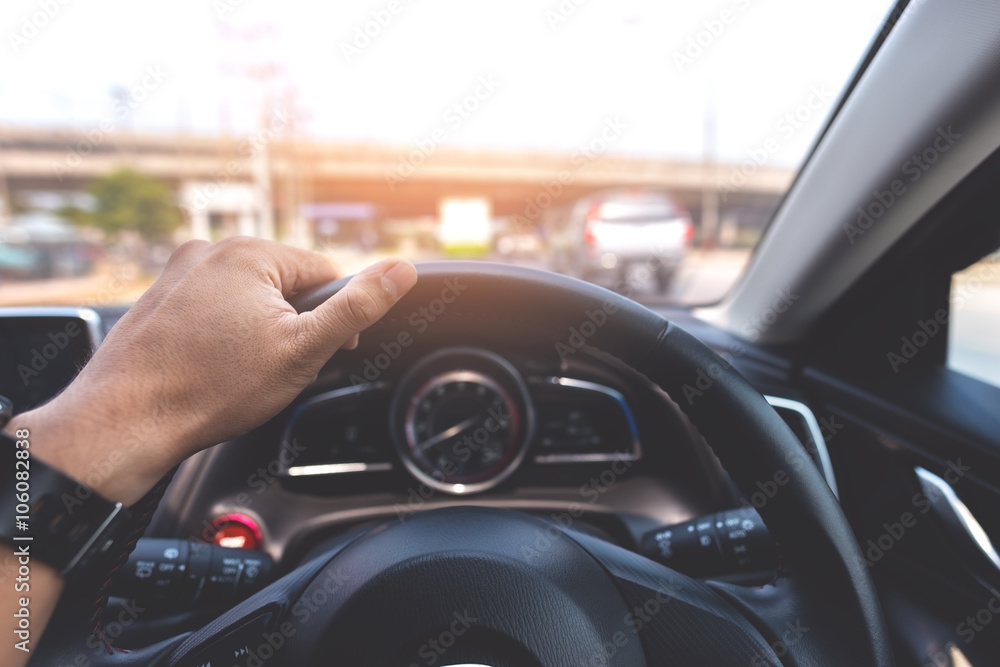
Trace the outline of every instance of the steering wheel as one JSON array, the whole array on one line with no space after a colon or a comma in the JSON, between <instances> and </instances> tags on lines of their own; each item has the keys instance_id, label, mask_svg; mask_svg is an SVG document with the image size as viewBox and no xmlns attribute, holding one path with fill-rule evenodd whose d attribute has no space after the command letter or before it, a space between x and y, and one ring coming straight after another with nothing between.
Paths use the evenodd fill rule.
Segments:
<instances>
[{"instance_id":1,"label":"steering wheel","mask_svg":"<svg viewBox=\"0 0 1000 667\"><path fill-rule=\"evenodd\" d=\"M611 313L587 340L587 345L623 362L669 393L701 433L747 498L764 484L777 490L759 510L779 549L783 563L775 580L762 588L698 581L597 538L513 510L464 507L430 510L342 538L339 544L243 602L202 629L153 646L97 658L91 664L181 666L233 664L233 646L249 645L257 665L326 665L395 667L472 664L493 667L540 665L814 665L889 666L894 663L876 592L852 531L836 499L794 435L755 388L705 345L653 312L618 294L574 279L527 268L481 262L435 262L418 265L418 284L366 336L394 338L410 314L457 284L462 295L440 315L441 325L457 336L500 331L556 347L596 309ZM347 283L342 279L298 296L293 304L301 312L317 306ZM46 635L44 664L70 664L82 645L74 640L50 649ZM698 386L700 393L685 397L684 387Z\"/></svg>"}]
</instances>

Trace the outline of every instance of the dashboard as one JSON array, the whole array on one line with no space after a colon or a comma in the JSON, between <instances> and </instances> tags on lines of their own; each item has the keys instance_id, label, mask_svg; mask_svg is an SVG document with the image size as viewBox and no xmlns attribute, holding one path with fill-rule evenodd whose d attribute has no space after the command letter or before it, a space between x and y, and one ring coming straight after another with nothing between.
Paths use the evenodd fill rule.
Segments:
<instances>
[{"instance_id":1,"label":"dashboard","mask_svg":"<svg viewBox=\"0 0 1000 667\"><path fill-rule=\"evenodd\" d=\"M10 400L18 412L29 410L48 400L68 384L93 353L104 336L100 316L94 310L86 308L73 308L45 307L41 308L0 308L0 393Z\"/></svg>"},{"instance_id":2,"label":"dashboard","mask_svg":"<svg viewBox=\"0 0 1000 667\"><path fill-rule=\"evenodd\" d=\"M408 521L425 510L461 506L516 510L544 520L552 530L571 529L635 551L687 574L759 586L772 578L777 559L773 543L750 497L743 499L714 454L677 404L638 370L586 346L567 356L487 320L438 327L405 342L391 324L380 322L364 332L356 350L340 350L296 399L268 422L238 438L197 453L179 466L144 535L114 582L104 622L113 623L113 611L130 600L151 611L129 628L127 641L144 646L209 624L218 613L313 559L341 548L365 532ZM15 413L47 401L70 381L125 312L126 308L0 308L0 394L14 398ZM797 435L837 493L830 462L816 419L805 404L786 395L766 398ZM712 340L714 330L692 319L683 325L721 353L729 341ZM528 551L545 550L549 536L541 530ZM775 378L756 378L760 388ZM755 360L751 350L739 362Z\"/></svg>"},{"instance_id":3,"label":"dashboard","mask_svg":"<svg viewBox=\"0 0 1000 667\"><path fill-rule=\"evenodd\" d=\"M634 550L651 530L740 506L739 495L704 440L670 398L638 372L596 352L583 349L567 359L504 334L469 336L467 332L443 327L403 346L376 326L364 335L357 349L340 351L305 391L271 421L240 438L203 451L181 465L150 526L147 535L211 542L230 517L243 517L252 524L258 544L284 570L290 570L335 539L386 520L404 521L419 510L462 504L516 509L584 530ZM14 393L17 412L47 400L69 381L125 310L121 308L77 309L0 309L0 335L4 351L4 394ZM768 398L812 452L833 486L828 457L808 407L787 398ZM36 355L48 364L26 383L15 382L19 365L29 369Z\"/></svg>"},{"instance_id":4,"label":"dashboard","mask_svg":"<svg viewBox=\"0 0 1000 667\"><path fill-rule=\"evenodd\" d=\"M215 471L243 465L230 451L257 452L255 460L275 463L264 478L261 465L252 481L265 503L259 504L256 492L217 494L208 515L248 512L262 521L282 555L296 559L316 543L370 520L405 517L415 511L456 503L518 508L550 519L573 509L580 523L617 542L633 546L649 527L710 511L728 503L723 473L679 409L662 392L632 371L581 355L568 364L539 363L538 351L492 341L490 345L470 346L439 338L421 341L394 358L373 335L355 351L341 351L314 384L271 422L238 443L227 443L204 456ZM283 517L296 516L297 531L269 519L272 498L280 497ZM239 488L235 474L231 482L233 491ZM307 506L300 518L295 511Z\"/></svg>"}]
</instances>

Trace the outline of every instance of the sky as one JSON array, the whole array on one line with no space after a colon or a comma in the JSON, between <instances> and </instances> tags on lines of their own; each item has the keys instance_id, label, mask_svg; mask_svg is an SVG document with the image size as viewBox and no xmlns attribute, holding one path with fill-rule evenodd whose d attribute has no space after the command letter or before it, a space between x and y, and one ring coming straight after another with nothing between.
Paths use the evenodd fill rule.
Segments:
<instances>
[{"instance_id":1,"label":"sky","mask_svg":"<svg viewBox=\"0 0 1000 667\"><path fill-rule=\"evenodd\" d=\"M593 140L610 121L624 127L608 153L674 159L700 159L707 153L735 161L767 145L772 164L795 165L801 160L891 5L887 0L844 0L834 3L770 0L671 1L657 0L381 0L351 3L310 0L4 0L0 15L0 124L23 127L62 126L91 129L110 118L117 130L253 133L259 121L262 95L276 101L302 135L324 139L408 146L421 142L468 148L571 152ZM250 71L272 73L255 80Z\"/></svg>"}]
</instances>

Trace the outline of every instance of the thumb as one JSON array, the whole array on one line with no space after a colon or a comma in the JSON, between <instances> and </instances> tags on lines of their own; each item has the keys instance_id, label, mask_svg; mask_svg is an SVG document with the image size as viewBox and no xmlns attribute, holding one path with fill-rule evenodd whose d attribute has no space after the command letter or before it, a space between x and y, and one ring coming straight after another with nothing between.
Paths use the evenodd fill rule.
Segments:
<instances>
[{"instance_id":1,"label":"thumb","mask_svg":"<svg viewBox=\"0 0 1000 667\"><path fill-rule=\"evenodd\" d=\"M394 304L415 285L417 278L416 269L410 262L398 259L387 259L370 266L356 275L336 294L312 311L321 339L319 346L331 354L350 342L359 333L381 319Z\"/></svg>"}]
</instances>

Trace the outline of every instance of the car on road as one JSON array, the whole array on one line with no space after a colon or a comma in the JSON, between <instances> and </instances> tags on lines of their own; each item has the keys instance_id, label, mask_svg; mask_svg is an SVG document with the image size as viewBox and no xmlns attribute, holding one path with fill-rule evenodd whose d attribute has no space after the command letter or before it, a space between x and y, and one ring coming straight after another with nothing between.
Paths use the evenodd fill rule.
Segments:
<instances>
[{"instance_id":1,"label":"car on road","mask_svg":"<svg viewBox=\"0 0 1000 667\"><path fill-rule=\"evenodd\" d=\"M667 292L688 251L694 230L689 215L674 199L662 192L640 188L601 191L581 198L571 204L555 207L546 212L543 222L548 237L551 267L555 271L597 283L623 282L629 279L632 271L644 269L647 276L653 278L660 293Z\"/></svg>"}]
</instances>

